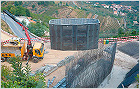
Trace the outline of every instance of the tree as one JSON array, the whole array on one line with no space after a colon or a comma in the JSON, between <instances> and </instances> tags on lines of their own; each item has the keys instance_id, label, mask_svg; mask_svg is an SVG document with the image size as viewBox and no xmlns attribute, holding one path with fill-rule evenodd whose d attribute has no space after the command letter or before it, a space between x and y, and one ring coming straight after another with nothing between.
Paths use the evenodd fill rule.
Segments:
<instances>
[{"instance_id":1,"label":"tree","mask_svg":"<svg viewBox=\"0 0 140 89\"><path fill-rule=\"evenodd\" d=\"M58 16L58 10L55 11Z\"/></svg>"},{"instance_id":2,"label":"tree","mask_svg":"<svg viewBox=\"0 0 140 89\"><path fill-rule=\"evenodd\" d=\"M68 3L66 3L66 6L68 6Z\"/></svg>"},{"instance_id":3,"label":"tree","mask_svg":"<svg viewBox=\"0 0 140 89\"><path fill-rule=\"evenodd\" d=\"M60 1L59 6L62 6L62 1Z\"/></svg>"},{"instance_id":4,"label":"tree","mask_svg":"<svg viewBox=\"0 0 140 89\"><path fill-rule=\"evenodd\" d=\"M15 15L18 16L26 16L26 12L25 11L26 9L21 6L17 6L16 13Z\"/></svg>"},{"instance_id":5,"label":"tree","mask_svg":"<svg viewBox=\"0 0 140 89\"><path fill-rule=\"evenodd\" d=\"M19 5L22 5L22 1L19 1Z\"/></svg>"},{"instance_id":6,"label":"tree","mask_svg":"<svg viewBox=\"0 0 140 89\"><path fill-rule=\"evenodd\" d=\"M41 5L41 3L42 2L38 1L38 5Z\"/></svg>"},{"instance_id":7,"label":"tree","mask_svg":"<svg viewBox=\"0 0 140 89\"><path fill-rule=\"evenodd\" d=\"M32 8L35 8L35 5L32 5Z\"/></svg>"},{"instance_id":8,"label":"tree","mask_svg":"<svg viewBox=\"0 0 140 89\"><path fill-rule=\"evenodd\" d=\"M7 7L1 7L1 12L4 10L8 10Z\"/></svg>"},{"instance_id":9,"label":"tree","mask_svg":"<svg viewBox=\"0 0 140 89\"><path fill-rule=\"evenodd\" d=\"M22 5L22 1L15 1L14 4L15 6L19 6Z\"/></svg>"},{"instance_id":10,"label":"tree","mask_svg":"<svg viewBox=\"0 0 140 89\"><path fill-rule=\"evenodd\" d=\"M125 34L125 36L130 36L130 31L126 31Z\"/></svg>"},{"instance_id":11,"label":"tree","mask_svg":"<svg viewBox=\"0 0 140 89\"><path fill-rule=\"evenodd\" d=\"M124 34L123 30L124 29L120 28L118 30L118 36L120 34Z\"/></svg>"},{"instance_id":12,"label":"tree","mask_svg":"<svg viewBox=\"0 0 140 89\"><path fill-rule=\"evenodd\" d=\"M23 19L22 23L26 26L26 23Z\"/></svg>"},{"instance_id":13,"label":"tree","mask_svg":"<svg viewBox=\"0 0 140 89\"><path fill-rule=\"evenodd\" d=\"M30 65L22 66L21 58L18 56L16 57L14 57L8 60L9 64L11 64L11 66L13 70L12 70L8 67L4 65L2 65L1 70L1 87L4 88L44 88L46 87L45 78L42 73L37 73L32 76L30 75L31 71Z\"/></svg>"},{"instance_id":14,"label":"tree","mask_svg":"<svg viewBox=\"0 0 140 89\"><path fill-rule=\"evenodd\" d=\"M16 7L14 6L12 6L9 10L10 13L15 15L16 13Z\"/></svg>"},{"instance_id":15,"label":"tree","mask_svg":"<svg viewBox=\"0 0 140 89\"><path fill-rule=\"evenodd\" d=\"M11 7L12 7L14 6L10 4L10 5L7 6L7 8L9 11Z\"/></svg>"},{"instance_id":16,"label":"tree","mask_svg":"<svg viewBox=\"0 0 140 89\"><path fill-rule=\"evenodd\" d=\"M45 34L44 33L47 28L48 27L44 26L40 23L35 23L37 24L32 23L31 22L28 26L30 32L31 32L40 37L44 36Z\"/></svg>"},{"instance_id":17,"label":"tree","mask_svg":"<svg viewBox=\"0 0 140 89\"><path fill-rule=\"evenodd\" d=\"M16 6L20 5L19 4L18 1L15 1L14 4Z\"/></svg>"},{"instance_id":18,"label":"tree","mask_svg":"<svg viewBox=\"0 0 140 89\"><path fill-rule=\"evenodd\" d=\"M61 6L62 5L62 1L60 1Z\"/></svg>"},{"instance_id":19,"label":"tree","mask_svg":"<svg viewBox=\"0 0 140 89\"><path fill-rule=\"evenodd\" d=\"M25 13L26 11L26 16L30 17L31 16L30 13L29 9L26 9Z\"/></svg>"}]
</instances>

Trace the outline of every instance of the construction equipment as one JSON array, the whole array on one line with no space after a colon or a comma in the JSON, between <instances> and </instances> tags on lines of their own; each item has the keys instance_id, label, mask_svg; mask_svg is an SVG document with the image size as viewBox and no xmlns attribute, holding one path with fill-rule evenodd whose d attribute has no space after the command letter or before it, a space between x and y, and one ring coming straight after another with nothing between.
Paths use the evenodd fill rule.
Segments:
<instances>
[{"instance_id":1,"label":"construction equipment","mask_svg":"<svg viewBox=\"0 0 140 89\"><path fill-rule=\"evenodd\" d=\"M44 44L42 43L35 43L34 47L32 46L31 39L27 30L29 29L25 26L25 25L15 18L15 16L11 14L11 13L6 10L3 10L4 14L5 13L10 17L17 23L22 27L23 31L25 31L25 34L28 40L27 45L27 52L22 52L24 53L20 54L24 56L21 56L23 60L27 60L27 64L26 62L27 65L29 61L29 59L32 59L34 63L37 63L39 59L43 59L44 55ZM2 56L2 58L6 58L6 56Z\"/></svg>"},{"instance_id":2,"label":"construction equipment","mask_svg":"<svg viewBox=\"0 0 140 89\"><path fill-rule=\"evenodd\" d=\"M1 47L1 53L2 51L1 56L1 61L3 62L12 57L20 56L21 58L25 58L24 55L26 48L25 47L25 43L22 45L16 45L10 44L6 44L2 46Z\"/></svg>"},{"instance_id":3,"label":"construction equipment","mask_svg":"<svg viewBox=\"0 0 140 89\"><path fill-rule=\"evenodd\" d=\"M13 37L10 39L10 43L14 45L20 45L20 38L14 37Z\"/></svg>"}]
</instances>

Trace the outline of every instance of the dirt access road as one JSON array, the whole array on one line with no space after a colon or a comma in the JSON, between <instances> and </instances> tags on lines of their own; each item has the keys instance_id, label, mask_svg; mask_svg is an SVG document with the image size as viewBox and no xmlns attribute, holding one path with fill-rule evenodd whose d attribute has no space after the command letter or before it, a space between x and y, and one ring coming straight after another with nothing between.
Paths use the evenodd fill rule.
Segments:
<instances>
[{"instance_id":1,"label":"dirt access road","mask_svg":"<svg viewBox=\"0 0 140 89\"><path fill-rule=\"evenodd\" d=\"M78 51L66 51L56 50L50 49L50 42L47 43L45 43L45 51L49 52L45 54L44 55L44 59L39 61L38 63L33 63L31 59L29 62L29 63L31 66L32 71L35 71L43 66L47 64L50 65L55 65L60 61L64 59L65 59L65 57L72 55ZM9 65L9 63L7 62L3 62L0 64L4 65L2 64ZM27 61L23 61L22 64L23 62L23 66L25 66Z\"/></svg>"},{"instance_id":2,"label":"dirt access road","mask_svg":"<svg viewBox=\"0 0 140 89\"><path fill-rule=\"evenodd\" d=\"M44 55L44 59L38 62L39 63L33 63L30 59L29 64L31 65L31 69L33 73L38 69L47 64L50 65L55 65L60 61L64 59L65 57L70 56L77 52L78 51L66 51L56 50L50 49L50 42L46 43L45 44L45 50L49 53L45 54ZM51 81L54 76L56 77L53 83L52 82L52 86L50 84L50 88L51 87L55 85L63 78L65 77L65 66L63 66L59 68L55 71L49 75L45 77L47 78L45 78L46 80L46 86L49 78ZM8 62L3 62L0 64L4 65L11 66ZM26 62L28 61L22 61L24 67L25 65L26 67Z\"/></svg>"}]
</instances>

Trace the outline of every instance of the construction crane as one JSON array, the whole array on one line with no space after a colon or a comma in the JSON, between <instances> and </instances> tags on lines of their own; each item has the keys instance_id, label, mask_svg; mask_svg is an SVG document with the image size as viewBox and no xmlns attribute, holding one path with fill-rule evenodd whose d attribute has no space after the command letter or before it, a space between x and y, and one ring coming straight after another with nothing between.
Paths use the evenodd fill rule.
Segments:
<instances>
[{"instance_id":1,"label":"construction crane","mask_svg":"<svg viewBox=\"0 0 140 89\"><path fill-rule=\"evenodd\" d=\"M43 60L44 52L44 44L43 43L37 44L34 45L37 46L33 48L31 41L31 39L27 30L29 29L22 23L17 19L16 18L16 17L6 10L3 10L3 12L13 19L16 23L18 23L22 28L24 32L25 30L25 34L28 40L27 45L27 53L26 51L25 56L27 56L26 59L27 59L27 63L25 64L28 64L29 59L33 59L34 62L37 63L39 58L42 58ZM34 54L34 58L33 56ZM28 60L27 58L28 57Z\"/></svg>"}]
</instances>

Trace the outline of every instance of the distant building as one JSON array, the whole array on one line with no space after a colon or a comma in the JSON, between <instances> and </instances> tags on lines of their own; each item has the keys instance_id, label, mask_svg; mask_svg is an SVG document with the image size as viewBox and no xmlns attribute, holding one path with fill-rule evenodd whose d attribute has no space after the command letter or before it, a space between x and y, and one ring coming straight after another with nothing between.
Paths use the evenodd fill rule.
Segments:
<instances>
[{"instance_id":1,"label":"distant building","mask_svg":"<svg viewBox=\"0 0 140 89\"><path fill-rule=\"evenodd\" d=\"M137 12L137 10L134 10L134 12Z\"/></svg>"},{"instance_id":2,"label":"distant building","mask_svg":"<svg viewBox=\"0 0 140 89\"><path fill-rule=\"evenodd\" d=\"M113 8L113 6L110 6L110 8Z\"/></svg>"},{"instance_id":3,"label":"distant building","mask_svg":"<svg viewBox=\"0 0 140 89\"><path fill-rule=\"evenodd\" d=\"M131 6L129 6L128 10L131 11Z\"/></svg>"},{"instance_id":4,"label":"distant building","mask_svg":"<svg viewBox=\"0 0 140 89\"><path fill-rule=\"evenodd\" d=\"M22 16L16 16L16 20L17 18L20 22L24 21L26 24L27 25L31 22L26 18L28 17Z\"/></svg>"},{"instance_id":5,"label":"distant building","mask_svg":"<svg viewBox=\"0 0 140 89\"><path fill-rule=\"evenodd\" d=\"M117 4L111 4L113 6Z\"/></svg>"},{"instance_id":6,"label":"distant building","mask_svg":"<svg viewBox=\"0 0 140 89\"><path fill-rule=\"evenodd\" d=\"M90 1L86 1L86 3L90 3Z\"/></svg>"},{"instance_id":7,"label":"distant building","mask_svg":"<svg viewBox=\"0 0 140 89\"><path fill-rule=\"evenodd\" d=\"M105 5L104 8L109 8L109 5Z\"/></svg>"},{"instance_id":8,"label":"distant building","mask_svg":"<svg viewBox=\"0 0 140 89\"><path fill-rule=\"evenodd\" d=\"M97 1L96 4L99 4Z\"/></svg>"},{"instance_id":9,"label":"distant building","mask_svg":"<svg viewBox=\"0 0 140 89\"><path fill-rule=\"evenodd\" d=\"M113 8L114 11L116 11L116 8Z\"/></svg>"},{"instance_id":10,"label":"distant building","mask_svg":"<svg viewBox=\"0 0 140 89\"><path fill-rule=\"evenodd\" d=\"M125 6L125 8L130 11L131 11L131 6Z\"/></svg>"},{"instance_id":11,"label":"distant building","mask_svg":"<svg viewBox=\"0 0 140 89\"><path fill-rule=\"evenodd\" d=\"M118 15L117 11L114 11L114 14Z\"/></svg>"},{"instance_id":12,"label":"distant building","mask_svg":"<svg viewBox=\"0 0 140 89\"><path fill-rule=\"evenodd\" d=\"M100 5L105 6L107 4L102 4Z\"/></svg>"},{"instance_id":13,"label":"distant building","mask_svg":"<svg viewBox=\"0 0 140 89\"><path fill-rule=\"evenodd\" d=\"M94 4L94 6L97 6L97 4Z\"/></svg>"},{"instance_id":14,"label":"distant building","mask_svg":"<svg viewBox=\"0 0 140 89\"><path fill-rule=\"evenodd\" d=\"M31 17L27 17L28 20L31 20L33 18Z\"/></svg>"},{"instance_id":15,"label":"distant building","mask_svg":"<svg viewBox=\"0 0 140 89\"><path fill-rule=\"evenodd\" d=\"M29 20L29 22L36 23L35 21L31 20Z\"/></svg>"},{"instance_id":16,"label":"distant building","mask_svg":"<svg viewBox=\"0 0 140 89\"><path fill-rule=\"evenodd\" d=\"M133 21L133 25L138 24L140 24L136 21Z\"/></svg>"},{"instance_id":17,"label":"distant building","mask_svg":"<svg viewBox=\"0 0 140 89\"><path fill-rule=\"evenodd\" d=\"M28 22L36 23L36 21L32 20L32 17L28 17L26 18L30 21Z\"/></svg>"},{"instance_id":18,"label":"distant building","mask_svg":"<svg viewBox=\"0 0 140 89\"><path fill-rule=\"evenodd\" d=\"M125 16L125 13L120 12L120 15Z\"/></svg>"},{"instance_id":19,"label":"distant building","mask_svg":"<svg viewBox=\"0 0 140 89\"><path fill-rule=\"evenodd\" d=\"M45 34L45 36L50 36L50 33L46 31L44 32Z\"/></svg>"}]
</instances>

